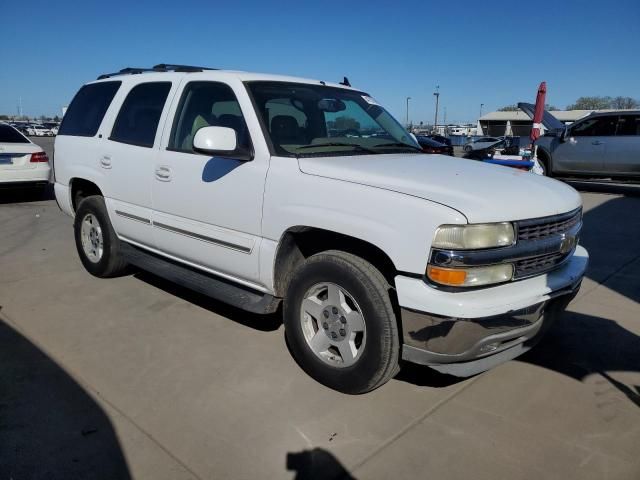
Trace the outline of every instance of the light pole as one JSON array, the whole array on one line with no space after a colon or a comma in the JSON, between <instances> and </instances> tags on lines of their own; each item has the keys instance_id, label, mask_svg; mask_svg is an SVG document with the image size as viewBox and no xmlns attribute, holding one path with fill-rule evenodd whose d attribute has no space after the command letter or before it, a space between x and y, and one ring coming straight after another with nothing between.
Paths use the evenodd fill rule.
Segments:
<instances>
[{"instance_id":1,"label":"light pole","mask_svg":"<svg viewBox=\"0 0 640 480\"><path fill-rule=\"evenodd\" d=\"M438 110L439 104L439 94L440 96L439 90L439 86L440 85L436 86L436 91L433 95L435 96L436 100L435 110L434 127L434 131L438 130L437 129Z\"/></svg>"},{"instance_id":2,"label":"light pole","mask_svg":"<svg viewBox=\"0 0 640 480\"><path fill-rule=\"evenodd\" d=\"M412 97L406 97L406 128L410 127L409 126L409 102L411 98Z\"/></svg>"}]
</instances>

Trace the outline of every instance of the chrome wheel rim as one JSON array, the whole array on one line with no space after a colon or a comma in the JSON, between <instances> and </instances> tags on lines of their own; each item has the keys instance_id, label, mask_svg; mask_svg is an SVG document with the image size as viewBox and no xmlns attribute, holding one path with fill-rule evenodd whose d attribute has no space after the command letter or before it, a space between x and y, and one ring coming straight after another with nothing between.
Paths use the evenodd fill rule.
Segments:
<instances>
[{"instance_id":1,"label":"chrome wheel rim","mask_svg":"<svg viewBox=\"0 0 640 480\"><path fill-rule=\"evenodd\" d=\"M91 213L87 213L82 220L80 234L82 247L86 257L93 263L97 263L101 260L104 250L102 229L96 217Z\"/></svg>"},{"instance_id":2,"label":"chrome wheel rim","mask_svg":"<svg viewBox=\"0 0 640 480\"><path fill-rule=\"evenodd\" d=\"M344 368L355 364L362 355L366 344L366 326L363 314L354 297L345 289L333 283L318 283L311 287L304 295L300 312L300 319L303 336L312 352L325 363L333 367Z\"/></svg>"}]
</instances>

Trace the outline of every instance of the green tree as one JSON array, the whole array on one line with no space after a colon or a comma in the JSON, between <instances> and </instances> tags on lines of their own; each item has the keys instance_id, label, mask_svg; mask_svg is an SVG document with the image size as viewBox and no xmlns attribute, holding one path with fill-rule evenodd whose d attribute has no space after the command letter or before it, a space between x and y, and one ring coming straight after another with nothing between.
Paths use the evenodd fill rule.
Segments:
<instances>
[{"instance_id":1,"label":"green tree","mask_svg":"<svg viewBox=\"0 0 640 480\"><path fill-rule=\"evenodd\" d=\"M498 111L506 112L517 111L519 110L518 106L515 104L511 104L513 105L507 105L498 109Z\"/></svg>"},{"instance_id":2,"label":"green tree","mask_svg":"<svg viewBox=\"0 0 640 480\"><path fill-rule=\"evenodd\" d=\"M583 97L579 97L574 104L569 105L565 108L568 110L593 110L606 109L610 107L612 101L611 97L607 96L587 96Z\"/></svg>"},{"instance_id":3,"label":"green tree","mask_svg":"<svg viewBox=\"0 0 640 480\"><path fill-rule=\"evenodd\" d=\"M640 108L640 103L635 98L618 96L612 99L610 103L610 108L615 109L636 109Z\"/></svg>"}]
</instances>

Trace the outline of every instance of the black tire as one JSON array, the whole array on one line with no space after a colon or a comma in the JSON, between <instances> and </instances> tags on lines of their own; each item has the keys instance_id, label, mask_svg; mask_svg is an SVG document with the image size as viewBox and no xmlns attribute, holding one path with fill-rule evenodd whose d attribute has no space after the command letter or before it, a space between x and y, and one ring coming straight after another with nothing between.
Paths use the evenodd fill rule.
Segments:
<instances>
[{"instance_id":1,"label":"black tire","mask_svg":"<svg viewBox=\"0 0 640 480\"><path fill-rule=\"evenodd\" d=\"M466 145L463 147L463 151L467 153L470 153L472 151L472 147L470 145Z\"/></svg>"},{"instance_id":2,"label":"black tire","mask_svg":"<svg viewBox=\"0 0 640 480\"><path fill-rule=\"evenodd\" d=\"M545 176L552 177L552 174L549 168L549 160L547 155L541 151L538 151L537 155L538 161L543 170L542 175Z\"/></svg>"},{"instance_id":3,"label":"black tire","mask_svg":"<svg viewBox=\"0 0 640 480\"><path fill-rule=\"evenodd\" d=\"M390 286L381 273L369 263L354 255L339 251L327 251L309 257L294 273L288 287L284 301L284 320L286 337L293 355L298 363L310 376L326 386L344 393L353 394L365 393L375 389L384 384L397 373L400 346L397 322L389 293ZM301 305L307 291L314 285L323 282L329 282L344 288L352 295L362 312L366 329L363 352L353 365L346 367L334 367L321 360L311 349L305 339L300 320Z\"/></svg>"},{"instance_id":4,"label":"black tire","mask_svg":"<svg viewBox=\"0 0 640 480\"><path fill-rule=\"evenodd\" d=\"M81 200L76 211L74 223L74 235L78 254L83 265L88 272L97 277L104 278L119 276L126 272L128 266L120 251L120 242L114 231L108 216L103 196L90 196ZM103 244L103 251L102 255L98 261L92 261L85 252L82 244L81 233L82 222L88 214L92 214L97 221L102 232Z\"/></svg>"}]
</instances>

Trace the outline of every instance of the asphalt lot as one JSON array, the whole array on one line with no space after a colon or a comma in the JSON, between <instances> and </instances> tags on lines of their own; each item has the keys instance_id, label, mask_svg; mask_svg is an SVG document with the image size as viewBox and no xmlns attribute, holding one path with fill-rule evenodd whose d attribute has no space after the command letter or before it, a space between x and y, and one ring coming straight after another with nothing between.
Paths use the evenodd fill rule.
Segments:
<instances>
[{"instance_id":1,"label":"asphalt lot","mask_svg":"<svg viewBox=\"0 0 640 480\"><path fill-rule=\"evenodd\" d=\"M339 394L314 382L294 363L286 347L279 315L262 317L236 310L143 273L111 280L98 280L84 271L75 251L71 219L61 213L53 200L35 198L27 193L0 192L0 479L92 479L334 478L386 479L392 478L469 479L640 479L640 196L609 192L583 192L585 220L582 242L590 252L591 263L580 294L539 345L525 356L471 379L457 380L420 367L406 366L397 378L370 394L355 397Z\"/></svg>"}]
</instances>

